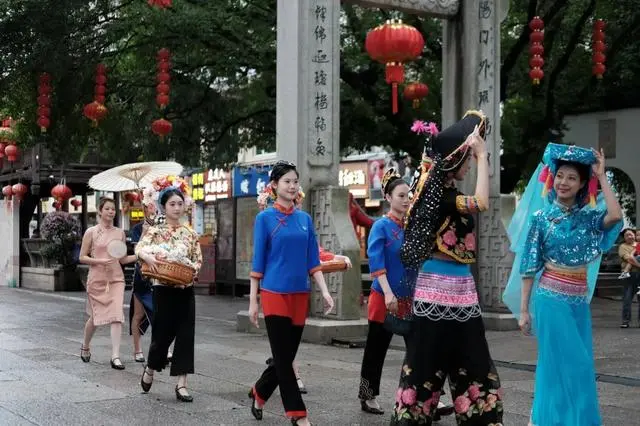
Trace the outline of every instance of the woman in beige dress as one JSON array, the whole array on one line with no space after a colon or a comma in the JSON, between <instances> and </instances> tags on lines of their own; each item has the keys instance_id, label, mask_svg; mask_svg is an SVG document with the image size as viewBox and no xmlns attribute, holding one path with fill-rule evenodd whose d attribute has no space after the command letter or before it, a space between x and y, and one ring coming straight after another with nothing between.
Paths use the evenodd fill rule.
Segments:
<instances>
[{"instance_id":1,"label":"woman in beige dress","mask_svg":"<svg viewBox=\"0 0 640 426\"><path fill-rule=\"evenodd\" d=\"M79 261L90 266L87 281L87 313L89 317L85 325L83 343L81 349L81 358L83 362L89 362L91 357L90 343L95 331L98 326L110 324L111 328L112 354L110 363L112 368L121 370L125 368L120 359L120 345L124 316L123 305L125 284L124 275L121 264L136 262L136 257L132 255L117 259L108 254L107 246L114 240L125 242L125 235L123 230L114 226L114 220L116 213L115 200L108 198L100 198L98 209L99 220L98 224L87 229L83 237Z\"/></svg>"}]
</instances>

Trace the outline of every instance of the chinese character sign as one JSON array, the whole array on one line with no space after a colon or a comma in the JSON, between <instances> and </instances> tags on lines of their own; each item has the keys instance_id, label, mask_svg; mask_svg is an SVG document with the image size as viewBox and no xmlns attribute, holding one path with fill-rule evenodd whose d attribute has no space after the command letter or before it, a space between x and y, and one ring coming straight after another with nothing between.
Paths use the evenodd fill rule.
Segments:
<instances>
[{"instance_id":1,"label":"chinese character sign","mask_svg":"<svg viewBox=\"0 0 640 426\"><path fill-rule=\"evenodd\" d=\"M245 197L256 196L265 188L269 181L269 176L271 168L270 166L268 167L236 167L232 170L233 180L233 197Z\"/></svg>"},{"instance_id":2,"label":"chinese character sign","mask_svg":"<svg viewBox=\"0 0 640 426\"><path fill-rule=\"evenodd\" d=\"M230 174L224 170L218 169L211 169L206 172L204 180L204 186L203 190L204 194L204 201L207 202L228 198L231 194L231 189Z\"/></svg>"},{"instance_id":3,"label":"chinese character sign","mask_svg":"<svg viewBox=\"0 0 640 426\"><path fill-rule=\"evenodd\" d=\"M335 27L335 19L339 13L339 8L332 7L333 0L315 0L311 2L308 32L309 58L310 62L309 83L310 91L309 95L308 138L308 149L309 163L316 166L329 165L333 162L334 116L333 106L335 93L334 76L334 67L337 63L339 53L336 40Z\"/></svg>"},{"instance_id":4,"label":"chinese character sign","mask_svg":"<svg viewBox=\"0 0 640 426\"><path fill-rule=\"evenodd\" d=\"M199 172L192 175L190 180L192 191L192 199L196 202L200 202L204 201L204 172Z\"/></svg>"},{"instance_id":5,"label":"chinese character sign","mask_svg":"<svg viewBox=\"0 0 640 426\"><path fill-rule=\"evenodd\" d=\"M496 158L495 149L495 144L492 142L495 136L493 133L492 122L495 116L497 104L495 102L497 79L500 64L495 62L496 54L496 24L496 4L495 0L484 0L476 3L478 10L479 28L478 39L480 55L476 71L477 75L478 90L477 97L477 105L478 109L482 110L487 117L485 128L485 137L487 144L489 158ZM490 176L493 176L495 172L494 167L490 167Z\"/></svg>"}]
</instances>

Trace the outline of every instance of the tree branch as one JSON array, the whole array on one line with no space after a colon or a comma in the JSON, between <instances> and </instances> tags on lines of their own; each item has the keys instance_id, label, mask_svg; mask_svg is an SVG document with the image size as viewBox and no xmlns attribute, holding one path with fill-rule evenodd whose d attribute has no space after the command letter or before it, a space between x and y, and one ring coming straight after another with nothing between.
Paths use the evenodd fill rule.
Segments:
<instances>
[{"instance_id":1,"label":"tree branch","mask_svg":"<svg viewBox=\"0 0 640 426\"><path fill-rule=\"evenodd\" d=\"M501 69L501 87L500 100L504 102L507 98L507 91L509 80L509 74L516 65L518 58L529 42L529 38L530 30L528 26L528 22L536 15L537 4L537 0L530 0L527 16L527 23L523 28L519 38L514 44L504 59ZM550 22L567 4L567 0L556 0L547 12L542 18L544 22Z\"/></svg>"},{"instance_id":2,"label":"tree branch","mask_svg":"<svg viewBox=\"0 0 640 426\"><path fill-rule=\"evenodd\" d=\"M590 0L588 7L585 9L575 25L572 33L567 44L563 50L563 54L558 60L549 77L546 93L546 106L544 122L552 126L555 120L554 113L555 99L554 90L559 77L562 71L564 71L569 62L571 56L574 52L580 40L586 22L595 10L596 0Z\"/></svg>"},{"instance_id":3,"label":"tree branch","mask_svg":"<svg viewBox=\"0 0 640 426\"><path fill-rule=\"evenodd\" d=\"M213 140L213 144L217 145L230 129L245 121L258 115L267 113L271 113L275 114L276 110L272 108L266 108L264 109L258 110L248 114L242 117L240 117L232 121L225 126L223 128L220 132L218 136Z\"/></svg>"}]
</instances>

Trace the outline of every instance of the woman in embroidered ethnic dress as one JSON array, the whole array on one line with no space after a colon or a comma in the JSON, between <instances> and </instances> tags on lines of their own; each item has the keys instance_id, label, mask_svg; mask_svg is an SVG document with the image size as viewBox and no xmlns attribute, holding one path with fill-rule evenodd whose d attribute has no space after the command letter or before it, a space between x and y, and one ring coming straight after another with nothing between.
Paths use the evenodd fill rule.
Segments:
<instances>
[{"instance_id":1,"label":"woman in embroidered ethnic dress","mask_svg":"<svg viewBox=\"0 0 640 426\"><path fill-rule=\"evenodd\" d=\"M308 309L310 288L309 275L313 278L320 288L325 303L328 307L327 313L333 309L333 300L328 290L320 267L319 248L312 220L308 214L296 208L295 202L299 195L299 177L295 164L279 160L272 169L269 183L277 194L275 204L257 214L254 229L254 249L252 265L249 316L253 324L258 327L258 306L257 293L260 285L262 307L274 363L268 366L249 393L252 400L251 412L255 419L261 420L263 416L263 406L278 386L286 414L293 425L309 425L306 408L296 381L293 364L301 339Z\"/></svg>"},{"instance_id":2,"label":"woman in embroidered ethnic dress","mask_svg":"<svg viewBox=\"0 0 640 426\"><path fill-rule=\"evenodd\" d=\"M420 122L414 124L413 131L432 133L426 144L421 173L413 186L414 192L405 230L405 240L401 249L402 260L409 274L414 274L413 329L392 418L391 425L431 425L445 381L448 377L458 425L502 425L502 392L497 372L490 355L474 281L470 268L476 257L473 213L485 210L488 206L489 186L488 154L483 140L485 119L481 112L469 111L461 121L439 133ZM475 195L466 197L454 187L455 180L462 180L469 169L473 156L477 161L477 179Z\"/></svg>"},{"instance_id":3,"label":"woman in embroidered ethnic dress","mask_svg":"<svg viewBox=\"0 0 640 426\"><path fill-rule=\"evenodd\" d=\"M184 402L190 402L194 399L187 391L187 374L194 374L195 301L193 283L185 286L169 285L152 278L153 290L153 317L151 342L147 358L148 362L141 379L141 387L146 393L151 389L154 371L162 371L167 365L167 355L170 344L175 340L170 370L170 376L179 376L175 390L176 398ZM165 213L166 223L150 227L136 247L136 255L153 270L157 267L158 261L172 261L190 266L197 275L202 263L202 255L197 233L179 221L185 212L185 195L176 187L167 187L161 191L158 198L159 206Z\"/></svg>"},{"instance_id":4,"label":"woman in embroidered ethnic dress","mask_svg":"<svg viewBox=\"0 0 640 426\"><path fill-rule=\"evenodd\" d=\"M519 320L522 331L528 335L534 329L538 342L538 359L535 378L534 397L530 424L537 426L602 426L598 405L592 344L590 302L596 282L602 253L610 249L622 228L622 210L605 176L604 156L602 152L567 145L549 144L544 154L543 161L534 174L514 215L508 231L511 239L511 248L516 254L511 276L503 297L505 302ZM596 206L598 182L602 190L602 197Z\"/></svg>"},{"instance_id":5,"label":"woman in embroidered ethnic dress","mask_svg":"<svg viewBox=\"0 0 640 426\"><path fill-rule=\"evenodd\" d=\"M124 274L120 264L135 262L135 256L126 256L120 259L115 259L109 255L107 248L110 242L114 240L125 241L125 235L123 230L114 226L113 222L116 214L115 201L109 198L101 198L98 205L99 223L86 231L83 237L80 253L79 262L89 265L89 272L87 282L87 312L89 317L85 325L83 344L81 348L81 358L83 362L89 362L91 357L90 343L97 326L110 324L111 330L112 354L110 363L112 368L121 370L125 368L119 357L120 345L124 315L123 309L124 289Z\"/></svg>"}]
</instances>

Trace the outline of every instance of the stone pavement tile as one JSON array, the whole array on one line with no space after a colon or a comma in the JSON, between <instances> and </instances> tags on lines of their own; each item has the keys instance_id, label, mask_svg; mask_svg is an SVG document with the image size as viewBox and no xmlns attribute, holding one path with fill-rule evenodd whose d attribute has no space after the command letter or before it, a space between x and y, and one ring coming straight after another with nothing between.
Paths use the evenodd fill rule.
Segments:
<instances>
[{"instance_id":1,"label":"stone pavement tile","mask_svg":"<svg viewBox=\"0 0 640 426\"><path fill-rule=\"evenodd\" d=\"M122 424L99 412L88 407L84 407L80 404L74 404L69 402L65 399L59 399L49 398L45 399L39 398L35 398L30 400L19 400L6 402L2 402L0 406L22 417L32 423L41 426L91 425L112 426L121 426Z\"/></svg>"},{"instance_id":2,"label":"stone pavement tile","mask_svg":"<svg viewBox=\"0 0 640 426\"><path fill-rule=\"evenodd\" d=\"M597 382L598 393L598 397L601 407L608 407L613 408L617 407L636 412L639 419L640 419L640 387L630 387L607 383ZM638 424L640 424L640 420L638 420Z\"/></svg>"},{"instance_id":3,"label":"stone pavement tile","mask_svg":"<svg viewBox=\"0 0 640 426\"><path fill-rule=\"evenodd\" d=\"M0 382L20 380L19 376L8 371L0 371Z\"/></svg>"},{"instance_id":4,"label":"stone pavement tile","mask_svg":"<svg viewBox=\"0 0 640 426\"><path fill-rule=\"evenodd\" d=\"M39 363L22 357L12 352L0 348L0 371L9 371L19 369L23 369L36 368L41 365Z\"/></svg>"},{"instance_id":5,"label":"stone pavement tile","mask_svg":"<svg viewBox=\"0 0 640 426\"><path fill-rule=\"evenodd\" d=\"M16 337L16 329L7 332L7 331L0 332L0 349L8 351L17 351L34 349L40 346L36 343L31 342L23 337Z\"/></svg>"},{"instance_id":6,"label":"stone pavement tile","mask_svg":"<svg viewBox=\"0 0 640 426\"><path fill-rule=\"evenodd\" d=\"M23 426L32 426L36 423L33 423L20 416L13 413L5 409L0 406L0 425Z\"/></svg>"}]
</instances>

